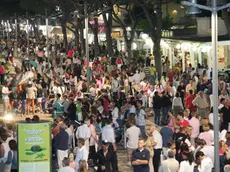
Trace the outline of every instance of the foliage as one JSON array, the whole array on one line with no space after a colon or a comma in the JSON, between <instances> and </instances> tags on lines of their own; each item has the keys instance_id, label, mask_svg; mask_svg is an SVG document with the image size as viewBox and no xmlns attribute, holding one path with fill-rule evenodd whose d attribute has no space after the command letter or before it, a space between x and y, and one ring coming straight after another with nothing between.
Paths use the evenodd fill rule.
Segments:
<instances>
[{"instance_id":1,"label":"foliage","mask_svg":"<svg viewBox=\"0 0 230 172\"><path fill-rule=\"evenodd\" d=\"M172 27L174 23L173 22L173 18L168 15L169 16L167 16L163 18L162 19L162 28L163 30L167 30L171 28Z\"/></svg>"},{"instance_id":2,"label":"foliage","mask_svg":"<svg viewBox=\"0 0 230 172\"><path fill-rule=\"evenodd\" d=\"M133 50L133 58L137 59L138 58L142 58L142 59L146 57L146 53L147 54L145 50Z\"/></svg>"},{"instance_id":3,"label":"foliage","mask_svg":"<svg viewBox=\"0 0 230 172\"><path fill-rule=\"evenodd\" d=\"M20 0L20 8L32 14L45 14L45 8L47 8L47 7L44 0Z\"/></svg>"}]
</instances>

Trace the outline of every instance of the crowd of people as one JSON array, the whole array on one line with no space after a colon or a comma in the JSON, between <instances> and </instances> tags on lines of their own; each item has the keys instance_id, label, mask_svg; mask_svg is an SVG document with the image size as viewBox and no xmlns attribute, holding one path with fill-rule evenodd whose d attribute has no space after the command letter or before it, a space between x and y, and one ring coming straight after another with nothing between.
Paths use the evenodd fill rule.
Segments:
<instances>
[{"instance_id":1,"label":"crowd of people","mask_svg":"<svg viewBox=\"0 0 230 172\"><path fill-rule=\"evenodd\" d=\"M54 158L53 165L61 172L85 172L91 169L101 172L119 172L117 153L118 147L122 145L127 149L127 163L134 171L149 172L185 172L191 171L208 172L215 171L214 166L213 102L211 73L209 68L199 65L196 69L190 65L186 67L186 71L182 71L180 65L171 69L169 59L164 57L162 78L158 78L159 74L156 71L154 58L151 54L136 64L130 64L124 52L116 51L114 57L109 57L105 54L98 57L91 56L89 64L82 56L79 48L70 43L67 50L60 44L50 44L48 59L43 45L32 43L29 50L22 46L16 59L13 56L13 48L2 42L0 48L1 56L4 60L0 67L0 78L2 86L2 97L4 113L12 112L16 115L25 116L27 122L38 122L41 114L52 114L55 122L52 126L52 141ZM219 143L220 166L221 172L230 171L230 165L228 148L230 147L230 135L228 124L230 120L230 101L228 85L219 77L219 97L215 98L219 100L219 118L220 126ZM17 154L16 127L9 123L0 122L0 157L6 169L17 172ZM14 67L14 73L9 72L9 66ZM27 118L30 113L34 115L33 119Z\"/></svg>"}]
</instances>

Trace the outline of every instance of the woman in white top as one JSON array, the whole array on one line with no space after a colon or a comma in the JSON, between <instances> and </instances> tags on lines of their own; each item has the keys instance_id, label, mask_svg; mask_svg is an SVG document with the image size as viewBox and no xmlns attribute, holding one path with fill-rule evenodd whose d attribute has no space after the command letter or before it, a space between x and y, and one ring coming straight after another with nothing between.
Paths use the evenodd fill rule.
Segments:
<instances>
[{"instance_id":1,"label":"woman in white top","mask_svg":"<svg viewBox=\"0 0 230 172\"><path fill-rule=\"evenodd\" d=\"M179 172L193 172L194 170L194 166L195 166L193 154L190 152L188 153L187 153L184 155L182 155L184 160L180 163L180 167Z\"/></svg>"},{"instance_id":2,"label":"woman in white top","mask_svg":"<svg viewBox=\"0 0 230 172\"><path fill-rule=\"evenodd\" d=\"M180 96L179 98L179 93L176 93L175 97L173 99L172 106L173 112L173 114L176 115L180 112L182 112L184 109L182 102L182 100Z\"/></svg>"}]
</instances>

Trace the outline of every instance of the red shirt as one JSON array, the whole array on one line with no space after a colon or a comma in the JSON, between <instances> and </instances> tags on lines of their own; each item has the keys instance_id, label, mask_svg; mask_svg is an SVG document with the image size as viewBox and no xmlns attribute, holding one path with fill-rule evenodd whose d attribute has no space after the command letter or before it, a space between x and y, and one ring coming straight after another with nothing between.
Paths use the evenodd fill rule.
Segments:
<instances>
[{"instance_id":1,"label":"red shirt","mask_svg":"<svg viewBox=\"0 0 230 172\"><path fill-rule=\"evenodd\" d=\"M5 73L5 68L2 64L0 67L0 73L1 75Z\"/></svg>"},{"instance_id":2,"label":"red shirt","mask_svg":"<svg viewBox=\"0 0 230 172\"><path fill-rule=\"evenodd\" d=\"M173 82L174 73L172 72L168 72L168 74L169 82Z\"/></svg>"},{"instance_id":3,"label":"red shirt","mask_svg":"<svg viewBox=\"0 0 230 172\"><path fill-rule=\"evenodd\" d=\"M119 56L116 60L116 62L118 65L122 64L122 60Z\"/></svg>"},{"instance_id":4,"label":"red shirt","mask_svg":"<svg viewBox=\"0 0 230 172\"><path fill-rule=\"evenodd\" d=\"M68 52L68 56L69 58L73 58L73 51L70 49Z\"/></svg>"},{"instance_id":5,"label":"red shirt","mask_svg":"<svg viewBox=\"0 0 230 172\"><path fill-rule=\"evenodd\" d=\"M195 98L196 97L192 94L193 95L188 95L186 98L185 103L185 107L189 109L191 111L196 111L196 107L194 106L192 102Z\"/></svg>"},{"instance_id":6,"label":"red shirt","mask_svg":"<svg viewBox=\"0 0 230 172\"><path fill-rule=\"evenodd\" d=\"M108 113L110 106L109 102L107 101L109 100L104 99L103 102L104 106L104 110L107 114Z\"/></svg>"},{"instance_id":7,"label":"red shirt","mask_svg":"<svg viewBox=\"0 0 230 172\"><path fill-rule=\"evenodd\" d=\"M183 121L179 121L177 124L181 127L188 127L189 126L189 122L188 121L184 119Z\"/></svg>"}]
</instances>

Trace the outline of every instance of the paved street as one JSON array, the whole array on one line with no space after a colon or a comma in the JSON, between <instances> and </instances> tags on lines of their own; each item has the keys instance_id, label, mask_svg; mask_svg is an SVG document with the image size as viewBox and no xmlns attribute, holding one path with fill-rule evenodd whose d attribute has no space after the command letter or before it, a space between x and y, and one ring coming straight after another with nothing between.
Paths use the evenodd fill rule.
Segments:
<instances>
[{"instance_id":1,"label":"paved street","mask_svg":"<svg viewBox=\"0 0 230 172\"><path fill-rule=\"evenodd\" d=\"M127 166L128 161L127 160L127 151L123 148L118 148L117 157L118 155L118 165L119 171L126 172L131 172L133 171L132 168Z\"/></svg>"}]
</instances>

